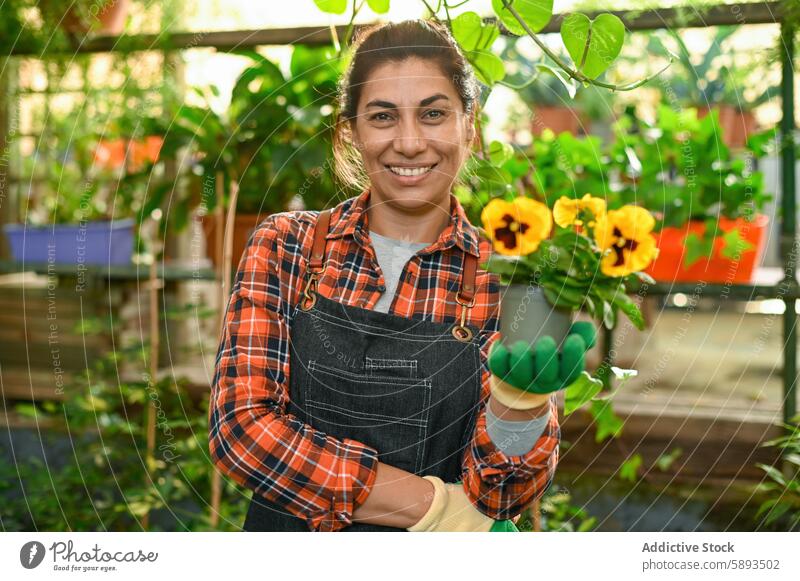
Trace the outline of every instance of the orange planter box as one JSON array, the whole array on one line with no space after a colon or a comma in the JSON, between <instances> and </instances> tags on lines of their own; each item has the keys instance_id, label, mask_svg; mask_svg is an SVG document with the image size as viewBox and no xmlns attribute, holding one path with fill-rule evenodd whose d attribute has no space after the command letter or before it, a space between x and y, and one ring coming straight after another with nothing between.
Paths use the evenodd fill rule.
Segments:
<instances>
[{"instance_id":1,"label":"orange planter box","mask_svg":"<svg viewBox=\"0 0 800 581\"><path fill-rule=\"evenodd\" d=\"M748 222L743 217L733 220L722 217L719 222L721 230L715 240L711 259L702 256L687 269L683 265L686 253L685 239L691 233L702 234L705 228L704 222L692 220L680 227L667 227L655 233L660 256L644 271L659 282L684 282L731 283L746 284L752 282L754 270L759 263L764 251L769 217L764 214L757 214L753 222ZM728 259L722 256L721 252L724 242L721 236L735 228L739 229L740 236L755 247L741 253L738 261Z\"/></svg>"}]
</instances>

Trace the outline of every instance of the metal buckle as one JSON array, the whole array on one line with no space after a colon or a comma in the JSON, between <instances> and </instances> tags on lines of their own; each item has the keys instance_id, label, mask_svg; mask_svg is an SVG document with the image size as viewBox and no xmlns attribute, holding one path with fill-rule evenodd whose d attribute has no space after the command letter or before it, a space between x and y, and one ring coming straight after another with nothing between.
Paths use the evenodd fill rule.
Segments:
<instances>
[{"instance_id":1,"label":"metal buckle","mask_svg":"<svg viewBox=\"0 0 800 581\"><path fill-rule=\"evenodd\" d=\"M299 308L304 311L308 311L315 305L316 301L316 292L310 292L311 290L312 283L316 281L317 274L311 274L304 289L303 294L303 298L300 303Z\"/></svg>"},{"instance_id":2,"label":"metal buckle","mask_svg":"<svg viewBox=\"0 0 800 581\"><path fill-rule=\"evenodd\" d=\"M459 294L456 295L456 300L458 304L462 305L461 311L460 322L459 324L454 326L451 331L454 337L461 342L470 342L473 337L473 333L471 329L466 326L466 313L467 309L472 307L475 303L474 295L469 303L462 301Z\"/></svg>"},{"instance_id":3,"label":"metal buckle","mask_svg":"<svg viewBox=\"0 0 800 581\"><path fill-rule=\"evenodd\" d=\"M308 279L303 291L303 298L300 303L299 307L301 310L308 311L316 304L316 289L314 288L312 293L312 285L317 282L319 276L325 269L326 263L323 263L319 270L308 269ZM311 302L307 304L308 300Z\"/></svg>"}]
</instances>

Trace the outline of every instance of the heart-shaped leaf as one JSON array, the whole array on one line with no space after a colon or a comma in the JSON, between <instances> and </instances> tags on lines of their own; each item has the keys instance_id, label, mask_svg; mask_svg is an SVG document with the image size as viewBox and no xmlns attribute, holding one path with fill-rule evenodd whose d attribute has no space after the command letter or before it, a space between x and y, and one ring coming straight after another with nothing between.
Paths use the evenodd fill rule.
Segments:
<instances>
[{"instance_id":1,"label":"heart-shaped leaf","mask_svg":"<svg viewBox=\"0 0 800 581\"><path fill-rule=\"evenodd\" d=\"M489 150L489 158L492 165L499 167L503 165L513 154L513 149L510 144L495 140L490 143Z\"/></svg>"},{"instance_id":2,"label":"heart-shaped leaf","mask_svg":"<svg viewBox=\"0 0 800 581\"><path fill-rule=\"evenodd\" d=\"M585 371L582 371L578 378L565 389L564 415L568 415L578 409L600 392L603 384L601 380L594 378Z\"/></svg>"},{"instance_id":3,"label":"heart-shaped leaf","mask_svg":"<svg viewBox=\"0 0 800 581\"><path fill-rule=\"evenodd\" d=\"M505 77L505 70L503 62L497 55L487 50L475 50L467 53L466 56L472 65L479 80L486 85L490 87Z\"/></svg>"},{"instance_id":4,"label":"heart-shaped leaf","mask_svg":"<svg viewBox=\"0 0 800 581\"><path fill-rule=\"evenodd\" d=\"M367 0L367 3L371 10L376 13L381 14L388 12L390 6L390 0Z\"/></svg>"},{"instance_id":5,"label":"heart-shaped leaf","mask_svg":"<svg viewBox=\"0 0 800 581\"><path fill-rule=\"evenodd\" d=\"M314 0L315 3L320 10L327 13L342 14L345 12L347 5L347 0Z\"/></svg>"},{"instance_id":6,"label":"heart-shaped leaf","mask_svg":"<svg viewBox=\"0 0 800 581\"><path fill-rule=\"evenodd\" d=\"M623 420L616 415L610 401L604 400L594 400L590 408L590 412L594 419L596 428L595 441L599 443L609 436L616 437L622 432L624 425Z\"/></svg>"},{"instance_id":7,"label":"heart-shaped leaf","mask_svg":"<svg viewBox=\"0 0 800 581\"><path fill-rule=\"evenodd\" d=\"M624 25L618 17L612 14L602 14L591 21L585 14L569 14L562 22L561 29L562 40L577 69L590 79L594 79L610 67L619 55L623 44L625 31Z\"/></svg>"},{"instance_id":8,"label":"heart-shaped leaf","mask_svg":"<svg viewBox=\"0 0 800 581\"><path fill-rule=\"evenodd\" d=\"M499 35L499 29L494 24L484 24L481 17L476 12L465 12L452 20L452 32L453 36L463 50L467 52L480 49L489 49L492 45Z\"/></svg>"},{"instance_id":9,"label":"heart-shaped leaf","mask_svg":"<svg viewBox=\"0 0 800 581\"><path fill-rule=\"evenodd\" d=\"M552 17L553 9L553 0L508 0L508 2L520 16L530 29L535 33L540 31L549 22ZM526 31L518 21L505 6L502 0L492 0L492 6L495 13L500 20L507 29L514 34L519 35L527 35Z\"/></svg>"},{"instance_id":10,"label":"heart-shaped leaf","mask_svg":"<svg viewBox=\"0 0 800 581\"><path fill-rule=\"evenodd\" d=\"M505 76L505 69L502 59L490 50L493 44L500 34L497 26L492 24L484 24L480 16L474 12L465 12L452 20L452 30L453 36L460 46L473 67L479 80L490 87Z\"/></svg>"}]
</instances>

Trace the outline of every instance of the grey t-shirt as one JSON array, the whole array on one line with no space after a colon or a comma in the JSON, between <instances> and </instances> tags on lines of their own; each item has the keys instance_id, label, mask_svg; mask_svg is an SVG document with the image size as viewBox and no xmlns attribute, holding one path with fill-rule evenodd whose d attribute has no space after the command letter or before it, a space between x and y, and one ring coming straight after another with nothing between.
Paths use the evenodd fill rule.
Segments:
<instances>
[{"instance_id":1,"label":"grey t-shirt","mask_svg":"<svg viewBox=\"0 0 800 581\"><path fill-rule=\"evenodd\" d=\"M383 273L386 289L375 305L374 310L387 313L395 295L400 276L408 260L417 252L432 243L426 242L415 243L387 237L370 231L370 235L379 265Z\"/></svg>"},{"instance_id":2,"label":"grey t-shirt","mask_svg":"<svg viewBox=\"0 0 800 581\"><path fill-rule=\"evenodd\" d=\"M408 260L420 250L428 246L429 242L414 243L383 236L370 230L370 235L378 263L383 273L386 289L375 305L374 310L387 313L395 295L400 276ZM546 427L550 414L528 421L510 421L497 418L487 406L487 432L495 445L507 455L523 455L529 452Z\"/></svg>"}]
</instances>

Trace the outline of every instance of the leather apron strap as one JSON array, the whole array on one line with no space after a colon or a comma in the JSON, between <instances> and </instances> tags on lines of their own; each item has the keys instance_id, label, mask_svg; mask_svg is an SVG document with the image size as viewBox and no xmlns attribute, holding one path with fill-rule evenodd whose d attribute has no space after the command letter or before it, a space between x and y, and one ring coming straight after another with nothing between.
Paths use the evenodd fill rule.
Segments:
<instances>
[{"instance_id":1,"label":"leather apron strap","mask_svg":"<svg viewBox=\"0 0 800 581\"><path fill-rule=\"evenodd\" d=\"M307 259L307 274L308 278L300 305L303 310L309 310L316 303L316 292L314 284L325 268L324 260L325 256L326 236L328 232L332 210L326 209L320 212L314 228L313 239L310 255ZM461 306L460 321L452 330L453 336L460 341L469 342L473 336L473 331L466 326L466 310L474 305L476 292L475 285L478 258L469 253L465 253L460 288L455 299Z\"/></svg>"}]
</instances>

